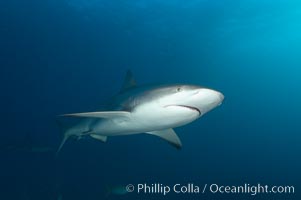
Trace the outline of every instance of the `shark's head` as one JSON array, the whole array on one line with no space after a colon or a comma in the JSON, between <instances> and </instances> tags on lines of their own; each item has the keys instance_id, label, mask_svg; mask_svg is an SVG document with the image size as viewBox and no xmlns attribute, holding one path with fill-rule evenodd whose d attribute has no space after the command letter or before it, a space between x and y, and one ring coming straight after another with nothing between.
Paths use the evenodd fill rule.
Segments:
<instances>
[{"instance_id":1,"label":"shark's head","mask_svg":"<svg viewBox=\"0 0 301 200\"><path fill-rule=\"evenodd\" d=\"M210 89L198 86L192 85L178 85L169 85L159 86L151 89L145 90L138 96L135 100L131 99L130 100L135 106L134 112L137 113L138 118L142 116L147 121L157 124L162 129L169 127L176 127L184 125L193 121L221 104L224 98L223 94L217 91Z\"/></svg>"},{"instance_id":2,"label":"shark's head","mask_svg":"<svg viewBox=\"0 0 301 200\"><path fill-rule=\"evenodd\" d=\"M189 110L193 112L198 112L199 116L204 114L218 106L223 102L224 96L223 94L217 91L210 89L198 86L192 85L170 85L168 86L162 87L154 91L159 95L158 102L162 107L166 108L177 107L183 109L183 108Z\"/></svg>"}]
</instances>

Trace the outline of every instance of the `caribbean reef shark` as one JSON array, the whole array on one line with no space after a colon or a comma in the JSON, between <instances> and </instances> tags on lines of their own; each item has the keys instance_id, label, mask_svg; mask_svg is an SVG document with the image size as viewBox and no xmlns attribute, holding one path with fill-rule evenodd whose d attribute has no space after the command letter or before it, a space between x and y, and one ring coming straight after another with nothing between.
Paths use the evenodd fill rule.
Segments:
<instances>
[{"instance_id":1,"label":"caribbean reef shark","mask_svg":"<svg viewBox=\"0 0 301 200\"><path fill-rule=\"evenodd\" d=\"M112 100L110 104L110 109L106 111L101 111L69 114L60 115L66 117L78 117L83 119L73 126L67 128L63 128L63 139L58 149L59 152L67 139L74 136L80 138L87 135L106 143L108 136L113 136L128 135L144 133L157 136L165 140L177 148L182 148L181 141L173 129L187 124L199 118L209 111L221 104L224 98L223 94L217 91L210 89L194 85L174 84L168 85L146 86L138 86L130 71L128 71L121 90Z\"/></svg>"}]
</instances>

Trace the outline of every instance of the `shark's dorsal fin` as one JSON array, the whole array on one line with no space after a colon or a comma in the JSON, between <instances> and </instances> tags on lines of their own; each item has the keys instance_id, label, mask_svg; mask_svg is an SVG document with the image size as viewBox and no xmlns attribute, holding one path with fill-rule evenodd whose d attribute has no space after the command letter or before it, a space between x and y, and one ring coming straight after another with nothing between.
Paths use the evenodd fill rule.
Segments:
<instances>
[{"instance_id":1,"label":"shark's dorsal fin","mask_svg":"<svg viewBox=\"0 0 301 200\"><path fill-rule=\"evenodd\" d=\"M135 80L131 71L132 70L128 70L121 89L120 92L122 92L131 88L136 87L137 83L136 85L136 80Z\"/></svg>"},{"instance_id":2,"label":"shark's dorsal fin","mask_svg":"<svg viewBox=\"0 0 301 200\"><path fill-rule=\"evenodd\" d=\"M174 130L170 128L171 129L167 129L158 131L147 132L148 134L155 135L165 140L178 149L181 149L182 145L181 141L177 135L174 131Z\"/></svg>"}]
</instances>

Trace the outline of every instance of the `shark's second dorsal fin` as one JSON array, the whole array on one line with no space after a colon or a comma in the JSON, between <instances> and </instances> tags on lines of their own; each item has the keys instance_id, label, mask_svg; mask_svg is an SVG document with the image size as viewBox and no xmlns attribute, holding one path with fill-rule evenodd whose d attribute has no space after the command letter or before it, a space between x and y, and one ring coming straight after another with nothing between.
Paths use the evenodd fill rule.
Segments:
<instances>
[{"instance_id":1,"label":"shark's second dorsal fin","mask_svg":"<svg viewBox=\"0 0 301 200\"><path fill-rule=\"evenodd\" d=\"M131 70L128 70L126 74L126 76L121 89L120 92L122 92L131 88L136 87L136 82L132 74Z\"/></svg>"}]
</instances>

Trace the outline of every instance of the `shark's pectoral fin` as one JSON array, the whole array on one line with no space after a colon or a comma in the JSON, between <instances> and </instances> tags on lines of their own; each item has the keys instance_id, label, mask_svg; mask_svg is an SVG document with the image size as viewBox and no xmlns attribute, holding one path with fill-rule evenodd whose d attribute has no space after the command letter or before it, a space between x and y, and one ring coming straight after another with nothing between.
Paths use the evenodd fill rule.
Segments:
<instances>
[{"instance_id":1,"label":"shark's pectoral fin","mask_svg":"<svg viewBox=\"0 0 301 200\"><path fill-rule=\"evenodd\" d=\"M102 112L89 112L81 113L65 114L60 116L71 117L80 117L97 118L109 118L124 117L128 117L130 113L131 112L121 111L106 111Z\"/></svg>"},{"instance_id":2,"label":"shark's pectoral fin","mask_svg":"<svg viewBox=\"0 0 301 200\"><path fill-rule=\"evenodd\" d=\"M106 142L107 140L107 136L105 136L94 134L90 134L91 137L97 140L99 140L103 142Z\"/></svg>"},{"instance_id":3,"label":"shark's pectoral fin","mask_svg":"<svg viewBox=\"0 0 301 200\"><path fill-rule=\"evenodd\" d=\"M181 141L177 135L174 131L173 129L166 129L164 130L148 132L146 133L157 136L165 140L178 149L181 149L182 145Z\"/></svg>"}]
</instances>

